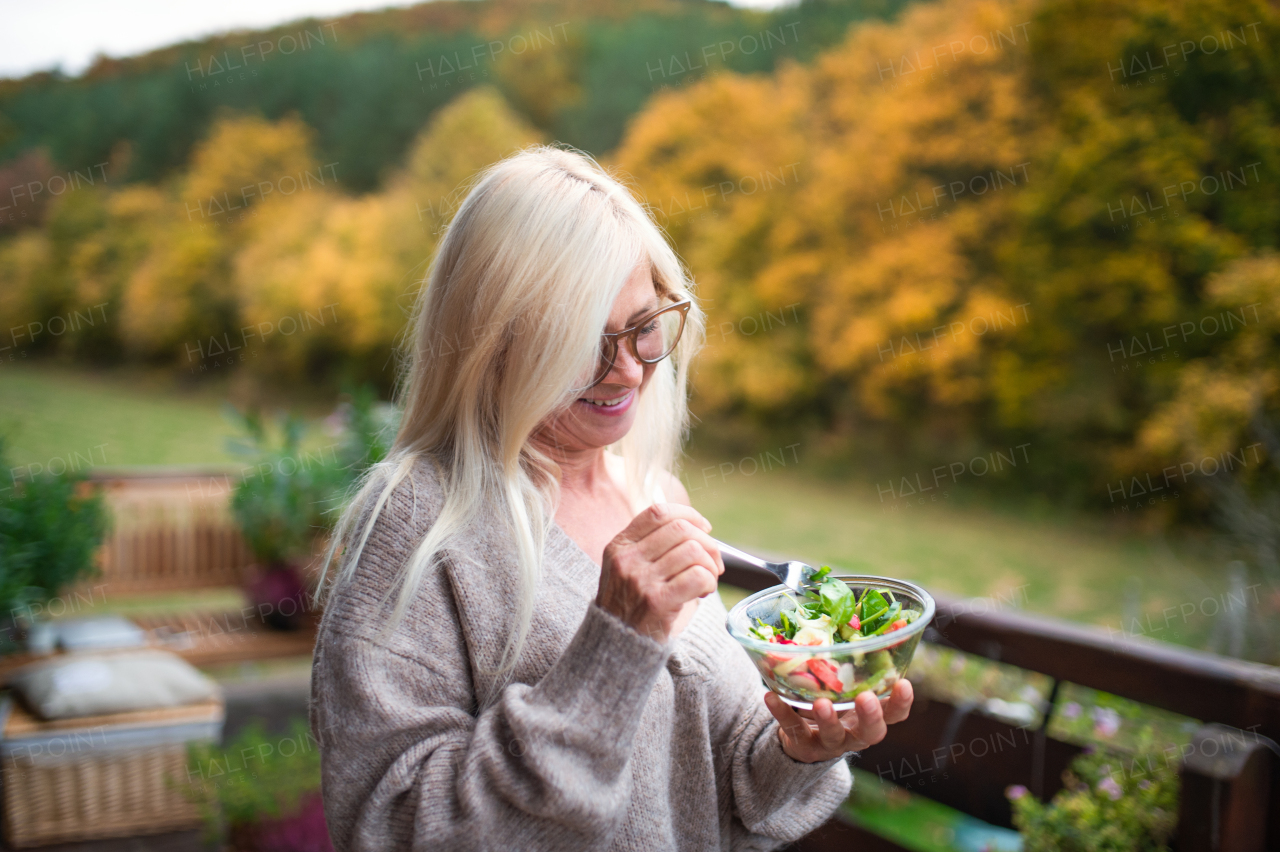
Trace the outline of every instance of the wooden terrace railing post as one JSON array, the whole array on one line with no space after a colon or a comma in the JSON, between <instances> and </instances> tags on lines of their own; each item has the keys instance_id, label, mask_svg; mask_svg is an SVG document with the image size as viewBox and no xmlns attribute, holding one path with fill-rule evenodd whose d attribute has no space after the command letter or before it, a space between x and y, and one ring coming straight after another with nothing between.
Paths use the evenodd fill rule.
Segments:
<instances>
[{"instance_id":1,"label":"wooden terrace railing post","mask_svg":"<svg viewBox=\"0 0 1280 852\"><path fill-rule=\"evenodd\" d=\"M1207 724L1198 729L1185 750L1181 768L1181 789L1176 845L1179 852L1190 850L1230 850L1234 852L1262 852L1266 847L1267 822L1265 816L1272 798L1271 781L1274 763L1273 743L1252 733L1216 724Z\"/></svg>"}]
</instances>

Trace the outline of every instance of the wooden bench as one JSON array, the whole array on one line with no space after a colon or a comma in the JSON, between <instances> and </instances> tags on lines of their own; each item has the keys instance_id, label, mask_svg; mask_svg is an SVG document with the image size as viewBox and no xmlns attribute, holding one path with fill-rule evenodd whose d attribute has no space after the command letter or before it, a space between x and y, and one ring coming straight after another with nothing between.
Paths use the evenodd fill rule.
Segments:
<instances>
[{"instance_id":1,"label":"wooden bench","mask_svg":"<svg viewBox=\"0 0 1280 852\"><path fill-rule=\"evenodd\" d=\"M113 523L98 553L99 573L43 606L52 617L89 616L112 610L121 599L132 600L148 596L242 587L253 568L255 558L241 537L228 506L237 473L225 467L194 468L96 468L89 481L104 494ZM286 632L268 628L249 606L210 611L204 608L185 610L176 605L174 610L127 616L147 632L150 645L172 650L199 667L252 660L309 655L314 645L318 612L305 612L300 630ZM37 659L32 654L18 653L0 657L0 682L15 668Z\"/></svg>"},{"instance_id":2,"label":"wooden bench","mask_svg":"<svg viewBox=\"0 0 1280 852\"><path fill-rule=\"evenodd\" d=\"M140 468L96 469L89 479L103 491L112 519L112 528L99 553L100 576L86 585L101 586L109 596L241 585L254 559L232 519L229 502L237 475L226 468L204 468Z\"/></svg>"}]
</instances>

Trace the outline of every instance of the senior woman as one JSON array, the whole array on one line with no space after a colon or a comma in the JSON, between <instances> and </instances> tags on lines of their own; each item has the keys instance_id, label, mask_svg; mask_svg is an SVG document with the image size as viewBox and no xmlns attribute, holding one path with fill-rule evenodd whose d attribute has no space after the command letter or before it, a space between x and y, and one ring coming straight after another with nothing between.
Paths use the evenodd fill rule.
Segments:
<instances>
[{"instance_id":1,"label":"senior woman","mask_svg":"<svg viewBox=\"0 0 1280 852\"><path fill-rule=\"evenodd\" d=\"M440 243L408 340L402 423L387 460L373 468L339 523L337 569L329 584L313 671L312 724L321 748L324 805L330 833L338 850L705 850L774 848L821 825L848 793L851 776L842 756L883 738L886 725L906 717L913 694L904 680L884 705L867 693L843 715L821 700L806 719L763 689L753 665L725 630L726 612L714 592L723 564L704 520L672 473L686 421L686 376L704 324L681 264L645 211L618 182L582 154L544 147L525 150L486 170L471 190Z\"/></svg>"}]
</instances>

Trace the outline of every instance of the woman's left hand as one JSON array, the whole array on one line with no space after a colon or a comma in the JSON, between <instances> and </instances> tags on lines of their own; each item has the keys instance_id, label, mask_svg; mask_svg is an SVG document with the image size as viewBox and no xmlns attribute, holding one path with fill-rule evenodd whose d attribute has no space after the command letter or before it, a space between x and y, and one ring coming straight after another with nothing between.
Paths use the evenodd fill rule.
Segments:
<instances>
[{"instance_id":1,"label":"woman's left hand","mask_svg":"<svg viewBox=\"0 0 1280 852\"><path fill-rule=\"evenodd\" d=\"M855 698L855 708L837 714L829 699L817 699L811 711L797 711L771 692L765 695L766 706L779 722L779 733L784 752L797 761L810 763L830 760L846 753L859 751L882 740L886 736L887 725L899 722L907 717L913 700L913 690L908 680L898 680L884 705L873 693L867 692Z\"/></svg>"}]
</instances>

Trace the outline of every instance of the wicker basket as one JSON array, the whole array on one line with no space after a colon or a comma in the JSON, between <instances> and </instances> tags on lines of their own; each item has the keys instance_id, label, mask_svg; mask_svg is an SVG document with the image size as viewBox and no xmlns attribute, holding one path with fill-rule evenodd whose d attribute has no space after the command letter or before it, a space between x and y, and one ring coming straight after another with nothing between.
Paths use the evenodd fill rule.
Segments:
<instances>
[{"instance_id":1,"label":"wicker basket","mask_svg":"<svg viewBox=\"0 0 1280 852\"><path fill-rule=\"evenodd\" d=\"M11 847L26 847L61 842L148 834L199 827L200 813L181 793L187 779L187 743L219 739L225 713L220 699L181 707L45 722L33 716L19 703L6 698L0 712L5 715L1 748L5 837Z\"/></svg>"}]
</instances>

